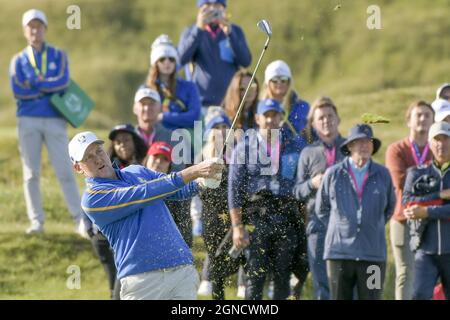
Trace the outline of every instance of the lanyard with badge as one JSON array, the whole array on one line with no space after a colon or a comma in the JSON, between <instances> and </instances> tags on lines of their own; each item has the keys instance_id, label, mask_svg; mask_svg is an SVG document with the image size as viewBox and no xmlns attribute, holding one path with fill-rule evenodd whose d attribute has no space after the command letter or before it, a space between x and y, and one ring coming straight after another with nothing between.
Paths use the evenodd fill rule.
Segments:
<instances>
[{"instance_id":1,"label":"lanyard with badge","mask_svg":"<svg viewBox=\"0 0 450 320\"><path fill-rule=\"evenodd\" d=\"M33 68L34 71L39 80L43 80L46 74L47 70L47 49L46 45L44 50L43 50L41 62L41 71L37 66L37 65L32 46L29 45L27 48L27 55L29 59L30 63Z\"/></svg>"},{"instance_id":2,"label":"lanyard with badge","mask_svg":"<svg viewBox=\"0 0 450 320\"><path fill-rule=\"evenodd\" d=\"M362 203L363 191L368 179L369 172L368 168L364 175L361 187L359 187L357 181L350 163L349 162L348 172L350 176L351 180L351 182L357 194L358 199L359 207L357 211L357 218L358 230L359 232L359 227L361 223L362 219Z\"/></svg>"},{"instance_id":3,"label":"lanyard with badge","mask_svg":"<svg viewBox=\"0 0 450 320\"><path fill-rule=\"evenodd\" d=\"M332 166L335 162L336 158L336 147L335 145L331 148L327 148L329 147L325 146L325 152L327 168Z\"/></svg>"},{"instance_id":4,"label":"lanyard with badge","mask_svg":"<svg viewBox=\"0 0 450 320\"><path fill-rule=\"evenodd\" d=\"M279 168L280 146L280 141L277 139L275 146L272 146L270 142L264 141L264 140L258 133L258 139L259 141L263 146L265 143L266 153L270 158L271 170L271 174L270 189L272 193L276 195L279 194L280 184L277 177L277 173Z\"/></svg>"},{"instance_id":5,"label":"lanyard with badge","mask_svg":"<svg viewBox=\"0 0 450 320\"><path fill-rule=\"evenodd\" d=\"M417 166L418 166L422 165L425 161L427 157L429 150L429 146L427 142L422 153L421 155L418 145L411 139L410 140L410 147L413 158Z\"/></svg>"}]
</instances>

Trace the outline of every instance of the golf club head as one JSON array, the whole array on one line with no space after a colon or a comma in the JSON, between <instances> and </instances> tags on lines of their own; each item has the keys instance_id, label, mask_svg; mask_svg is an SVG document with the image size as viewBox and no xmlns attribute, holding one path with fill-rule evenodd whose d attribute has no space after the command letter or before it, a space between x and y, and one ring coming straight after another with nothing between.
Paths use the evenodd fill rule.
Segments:
<instances>
[{"instance_id":1,"label":"golf club head","mask_svg":"<svg viewBox=\"0 0 450 320\"><path fill-rule=\"evenodd\" d=\"M267 20L262 19L264 20L260 20L257 24L258 28L259 28L269 37L271 37L272 33L272 30L270 25Z\"/></svg>"}]
</instances>

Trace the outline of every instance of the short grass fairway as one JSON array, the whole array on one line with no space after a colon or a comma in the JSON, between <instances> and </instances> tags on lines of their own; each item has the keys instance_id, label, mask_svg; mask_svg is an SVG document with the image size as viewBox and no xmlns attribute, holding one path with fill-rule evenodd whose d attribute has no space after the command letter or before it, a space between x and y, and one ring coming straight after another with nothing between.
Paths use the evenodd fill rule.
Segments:
<instances>
[{"instance_id":1,"label":"short grass fairway","mask_svg":"<svg viewBox=\"0 0 450 320\"><path fill-rule=\"evenodd\" d=\"M43 154L41 187L43 195L47 221L44 235L31 237L23 235L28 224L22 190L22 177L15 126L0 128L0 134L3 138L0 143L0 213L0 298L5 299L108 299L109 295L106 277L101 265L95 256L89 242L78 237L74 232L74 226L65 207L60 189L44 150ZM383 147L374 159L384 164L384 150L387 145L407 134L407 129L404 123L404 112L409 102L419 98L431 100L434 86L379 91L374 93L335 97L342 121L340 130L344 135L349 127L360 120L361 115L368 111L389 118L391 123L374 125L375 133L383 142ZM384 299L394 299L394 270L392 254L389 247L387 272L384 287ZM204 255L202 239L196 239L193 249L197 268L200 272ZM227 299L236 299L236 276L230 278L226 292ZM309 277L304 290L304 299L312 299L312 285ZM76 284L71 277L80 270L80 289L76 289ZM94 129L102 139L107 139L107 131ZM80 191L84 188L83 178L78 176ZM73 135L74 129L69 129L69 135Z\"/></svg>"}]
</instances>

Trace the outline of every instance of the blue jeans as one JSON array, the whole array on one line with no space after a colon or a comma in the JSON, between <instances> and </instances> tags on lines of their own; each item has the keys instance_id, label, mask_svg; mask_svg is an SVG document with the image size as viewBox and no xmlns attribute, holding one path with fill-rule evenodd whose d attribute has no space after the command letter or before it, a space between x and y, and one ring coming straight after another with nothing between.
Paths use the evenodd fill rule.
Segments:
<instances>
[{"instance_id":1,"label":"blue jeans","mask_svg":"<svg viewBox=\"0 0 450 320\"><path fill-rule=\"evenodd\" d=\"M319 232L308 234L308 254L309 266L312 276L314 290L315 294L315 298L318 300L329 300L330 297L326 263L323 259L325 237L325 233Z\"/></svg>"},{"instance_id":2,"label":"blue jeans","mask_svg":"<svg viewBox=\"0 0 450 320\"><path fill-rule=\"evenodd\" d=\"M450 254L436 255L438 254L427 254L420 250L418 250L415 255L415 273L413 295L413 300L430 300L433 296L433 290L440 276L444 288L444 292L447 300L450 300Z\"/></svg>"}]
</instances>

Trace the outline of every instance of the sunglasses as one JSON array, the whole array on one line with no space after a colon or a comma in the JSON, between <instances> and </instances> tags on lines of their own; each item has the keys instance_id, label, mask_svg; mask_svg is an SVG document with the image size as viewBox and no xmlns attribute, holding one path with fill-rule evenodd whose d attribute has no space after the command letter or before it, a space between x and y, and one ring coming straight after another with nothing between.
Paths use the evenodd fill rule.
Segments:
<instances>
[{"instance_id":1,"label":"sunglasses","mask_svg":"<svg viewBox=\"0 0 450 320\"><path fill-rule=\"evenodd\" d=\"M255 90L257 89L257 85L256 83L252 83L250 86L250 87L249 91L251 89ZM241 93L245 92L246 88L245 86L241 86L239 89Z\"/></svg>"},{"instance_id":2,"label":"sunglasses","mask_svg":"<svg viewBox=\"0 0 450 320\"><path fill-rule=\"evenodd\" d=\"M174 63L176 60L174 57L163 57L157 60L160 62L163 62L168 59L169 61Z\"/></svg>"},{"instance_id":3,"label":"sunglasses","mask_svg":"<svg viewBox=\"0 0 450 320\"><path fill-rule=\"evenodd\" d=\"M284 84L288 83L290 79L288 78L290 77L284 76L279 76L272 78L270 81L270 82L278 84Z\"/></svg>"}]
</instances>

